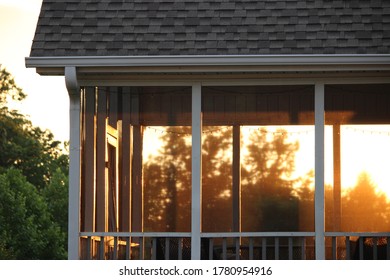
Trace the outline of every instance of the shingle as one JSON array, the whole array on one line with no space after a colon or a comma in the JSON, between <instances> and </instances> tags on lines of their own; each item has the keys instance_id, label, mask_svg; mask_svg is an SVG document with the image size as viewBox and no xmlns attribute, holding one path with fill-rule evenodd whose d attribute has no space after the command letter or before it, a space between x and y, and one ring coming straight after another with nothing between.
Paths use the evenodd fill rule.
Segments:
<instances>
[{"instance_id":1,"label":"shingle","mask_svg":"<svg viewBox=\"0 0 390 280\"><path fill-rule=\"evenodd\" d=\"M355 1L329 0L308 1L300 0L266 0L262 1L248 0L233 1L221 0L208 1L158 0L131 0L127 1L111 0L70 0L60 1L44 0L31 50L31 56L76 55L171 55L190 54L194 55L211 54L261 54L364 53L390 53L390 1L384 0Z\"/></svg>"}]
</instances>

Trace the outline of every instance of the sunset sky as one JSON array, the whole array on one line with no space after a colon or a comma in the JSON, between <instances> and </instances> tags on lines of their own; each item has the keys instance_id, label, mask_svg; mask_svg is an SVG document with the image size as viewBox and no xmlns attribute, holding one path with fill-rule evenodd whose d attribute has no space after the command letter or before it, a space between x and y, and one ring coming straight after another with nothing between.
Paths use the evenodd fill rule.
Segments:
<instances>
[{"instance_id":1,"label":"sunset sky","mask_svg":"<svg viewBox=\"0 0 390 280\"><path fill-rule=\"evenodd\" d=\"M28 96L20 106L13 105L24 114L29 116L34 125L52 131L56 139L63 141L67 141L69 137L68 107L69 101L63 77L43 77L35 73L35 69L26 69L25 64L25 57L29 56L30 50L41 5L42 0L0 0L0 64L4 67L13 75L17 85L21 87Z\"/></svg>"}]
</instances>

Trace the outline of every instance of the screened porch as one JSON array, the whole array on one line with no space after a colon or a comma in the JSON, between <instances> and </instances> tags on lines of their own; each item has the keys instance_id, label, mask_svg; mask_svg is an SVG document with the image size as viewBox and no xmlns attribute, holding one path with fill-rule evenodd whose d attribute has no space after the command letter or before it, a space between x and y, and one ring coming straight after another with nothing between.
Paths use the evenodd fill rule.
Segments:
<instances>
[{"instance_id":1,"label":"screened porch","mask_svg":"<svg viewBox=\"0 0 390 280\"><path fill-rule=\"evenodd\" d=\"M273 85L220 85L85 87L81 91L81 130L80 259L316 259L320 251L326 259L390 259L390 180L386 173L390 160L390 84L311 84Z\"/></svg>"}]
</instances>

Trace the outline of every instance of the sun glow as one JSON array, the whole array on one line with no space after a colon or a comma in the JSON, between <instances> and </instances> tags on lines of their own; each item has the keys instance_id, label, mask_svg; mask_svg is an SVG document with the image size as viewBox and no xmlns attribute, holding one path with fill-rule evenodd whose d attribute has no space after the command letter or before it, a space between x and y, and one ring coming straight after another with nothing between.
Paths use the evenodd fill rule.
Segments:
<instances>
[{"instance_id":1,"label":"sun glow","mask_svg":"<svg viewBox=\"0 0 390 280\"><path fill-rule=\"evenodd\" d=\"M389 200L390 196L390 177L387 170L390 165L390 125L350 125L341 127L341 181L343 187L348 188L355 186L358 177L362 172L366 172L370 177L373 183L377 186L377 190L385 193Z\"/></svg>"},{"instance_id":2,"label":"sun glow","mask_svg":"<svg viewBox=\"0 0 390 280\"><path fill-rule=\"evenodd\" d=\"M340 129L340 141L341 149L340 153L341 167L341 186L343 193L356 186L360 174L364 172L369 175L371 180L376 186L377 192L384 192L390 201L390 177L387 171L387 166L390 166L390 125L342 125ZM314 153L315 149L314 132L314 126L306 129L306 133L295 133L299 130L285 126L284 128L289 132L289 139L292 141L298 141L300 147L295 156L295 176L302 176L312 169L314 169ZM325 185L333 185L334 176L333 161L333 133L332 126L325 126ZM301 126L300 131L305 131Z\"/></svg>"}]
</instances>

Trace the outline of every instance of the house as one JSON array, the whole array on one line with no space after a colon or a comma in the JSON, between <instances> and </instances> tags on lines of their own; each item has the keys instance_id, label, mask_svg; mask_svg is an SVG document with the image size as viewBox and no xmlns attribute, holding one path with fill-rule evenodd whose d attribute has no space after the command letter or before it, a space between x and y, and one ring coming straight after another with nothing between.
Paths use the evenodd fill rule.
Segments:
<instances>
[{"instance_id":1,"label":"house","mask_svg":"<svg viewBox=\"0 0 390 280\"><path fill-rule=\"evenodd\" d=\"M388 152L385 142L377 142L378 136L389 137L390 130L390 2L383 0L357 1L323 0L317 1L283 0L278 1L230 0L210 1L144 0L56 1L44 0L27 64L41 75L64 75L70 101L69 259L157 259L161 258L182 259L336 259L365 258L365 251L371 249L371 258L390 258L388 203L369 183L369 177L359 176L361 188L369 191L353 198L345 180L352 172L346 171L357 164L364 170L371 167L371 160L385 162L374 169L384 176L387 172L386 160ZM355 220L368 220L361 227ZM372 152L363 158L366 149ZM361 201L368 201L367 210Z\"/></svg>"}]
</instances>

